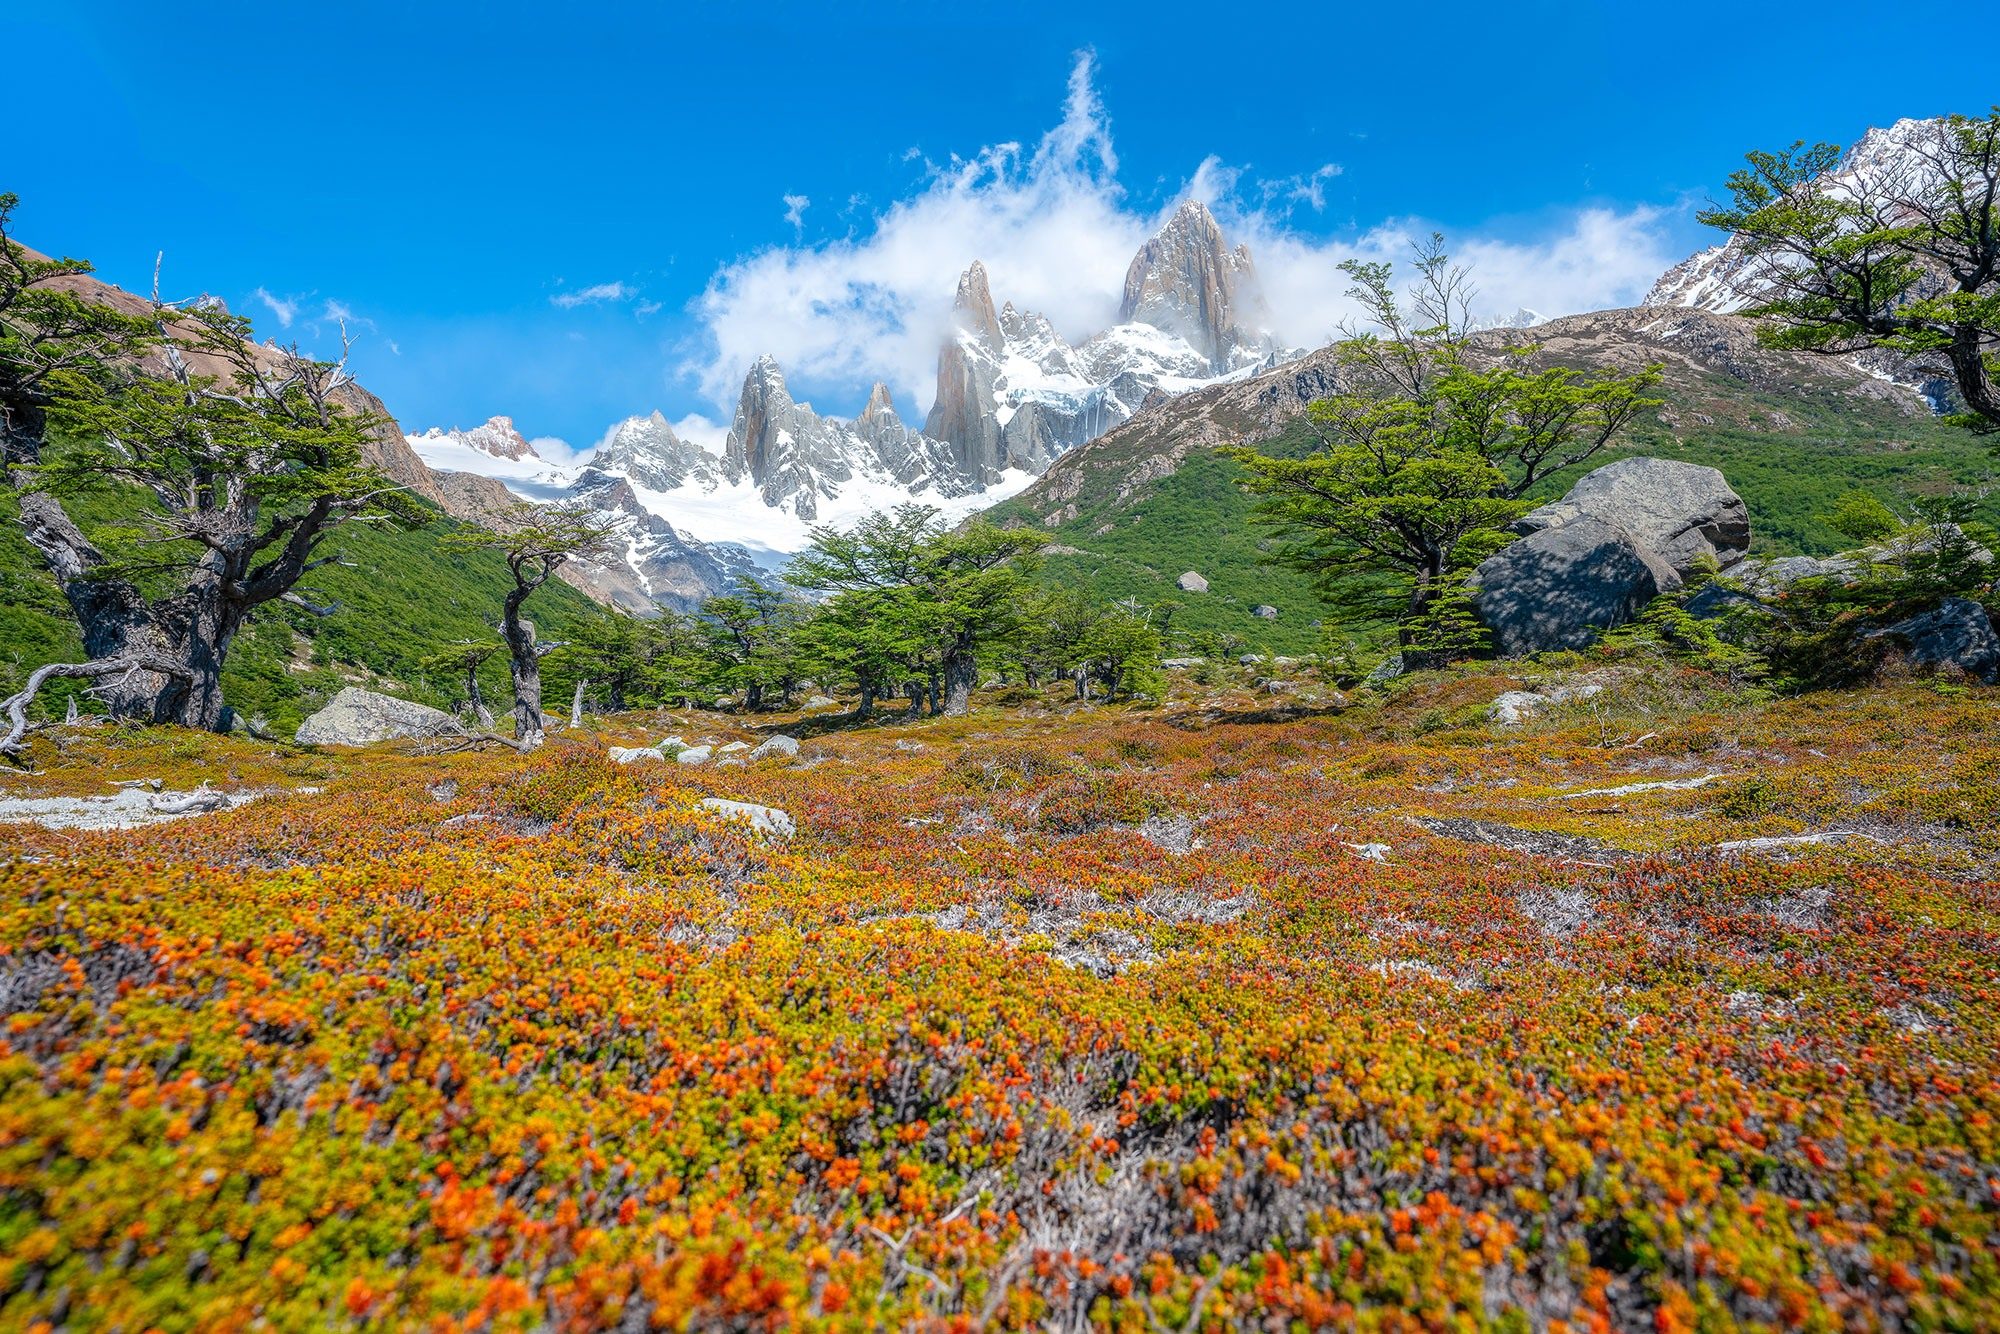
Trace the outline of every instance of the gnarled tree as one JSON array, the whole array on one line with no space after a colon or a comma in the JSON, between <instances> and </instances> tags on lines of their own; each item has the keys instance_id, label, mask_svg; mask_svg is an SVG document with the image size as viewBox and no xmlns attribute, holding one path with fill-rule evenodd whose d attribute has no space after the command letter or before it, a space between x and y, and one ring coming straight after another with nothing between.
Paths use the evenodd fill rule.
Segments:
<instances>
[{"instance_id":1,"label":"gnarled tree","mask_svg":"<svg viewBox=\"0 0 2000 1334\"><path fill-rule=\"evenodd\" d=\"M396 483L364 462L363 444L378 423L341 402L346 365L251 343L249 323L209 304L185 310L154 300L137 316L95 303L64 280L88 272L87 264L36 257L6 234L13 197L0 195L0 426L4 426L7 480L23 534L42 556L78 622L88 661L50 674L90 677L115 716L213 729L227 725L220 675L235 636L256 608L283 598L318 612L297 590L305 575L333 559L322 546L341 524L358 519L411 520L421 517ZM65 499L104 487L120 488L133 514L116 552L108 554L71 518Z\"/></svg>"},{"instance_id":2,"label":"gnarled tree","mask_svg":"<svg viewBox=\"0 0 2000 1334\"><path fill-rule=\"evenodd\" d=\"M539 746L544 738L540 659L561 645L539 641L534 623L521 615L527 599L572 558L604 554L612 531L591 507L578 501L544 506L522 502L497 515L497 531L469 530L450 539L454 546L499 550L515 581L503 600L501 635L508 651L514 696L515 742L522 750Z\"/></svg>"}]
</instances>

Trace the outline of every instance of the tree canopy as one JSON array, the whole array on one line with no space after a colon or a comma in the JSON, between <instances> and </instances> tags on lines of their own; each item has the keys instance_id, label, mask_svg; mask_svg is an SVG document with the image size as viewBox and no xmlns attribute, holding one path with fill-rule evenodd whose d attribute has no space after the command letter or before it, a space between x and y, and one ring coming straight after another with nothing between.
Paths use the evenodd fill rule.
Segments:
<instances>
[{"instance_id":1,"label":"tree canopy","mask_svg":"<svg viewBox=\"0 0 2000 1334\"><path fill-rule=\"evenodd\" d=\"M1439 236L1418 251L1412 290L1399 295L1390 264L1351 261L1341 266L1355 281L1349 293L1369 315L1374 328L1350 332L1334 351L1344 390L1308 405L1317 447L1301 458L1274 457L1245 446L1223 451L1247 469L1246 487L1260 498L1258 517L1281 533L1280 559L1312 572L1329 585L1388 586L1405 651L1418 651L1450 616L1454 588L1473 565L1509 540L1504 527L1528 508L1521 497L1546 476L1596 456L1643 410L1659 402L1646 395L1659 381L1658 367L1628 374L1536 365L1536 346L1517 342L1476 348L1471 339L1469 273L1451 262Z\"/></svg>"}]
</instances>

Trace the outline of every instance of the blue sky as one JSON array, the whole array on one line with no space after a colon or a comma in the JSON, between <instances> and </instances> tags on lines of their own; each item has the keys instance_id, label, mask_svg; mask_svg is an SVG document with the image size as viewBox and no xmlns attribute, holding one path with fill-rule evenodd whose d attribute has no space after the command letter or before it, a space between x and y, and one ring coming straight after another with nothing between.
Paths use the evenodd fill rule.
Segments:
<instances>
[{"instance_id":1,"label":"blue sky","mask_svg":"<svg viewBox=\"0 0 2000 1334\"><path fill-rule=\"evenodd\" d=\"M1043 310L1075 337L1108 320L1131 248L1181 197L1199 195L1258 257L1288 340L1316 342L1341 318L1339 257L1396 253L1408 235L1440 226L1467 256L1495 314L1523 305L1548 313L1635 300L1657 269L1709 241L1691 214L1748 150L1807 138L1849 142L1871 123L1983 107L2000 97L2000 55L1959 49L1940 58L1896 5L1215 5L757 5L113 4L79 0L0 13L13 133L0 148L0 187L23 195L18 235L30 244L92 259L109 281L144 289L161 250L167 295L219 294L268 334L325 347L332 313L349 313L358 372L412 431L511 413L527 433L589 445L617 417L652 410L725 422L742 372L757 351L777 354L799 396L846 415L883 378L913 423L929 406L928 369L960 268L984 258L998 298Z\"/></svg>"}]
</instances>

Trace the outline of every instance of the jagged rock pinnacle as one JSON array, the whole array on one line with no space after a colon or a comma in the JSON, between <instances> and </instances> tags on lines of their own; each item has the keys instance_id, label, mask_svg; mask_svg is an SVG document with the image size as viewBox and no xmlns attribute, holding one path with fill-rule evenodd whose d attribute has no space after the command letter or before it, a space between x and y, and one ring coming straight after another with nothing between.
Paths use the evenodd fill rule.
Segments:
<instances>
[{"instance_id":1,"label":"jagged rock pinnacle","mask_svg":"<svg viewBox=\"0 0 2000 1334\"><path fill-rule=\"evenodd\" d=\"M976 334L989 348L997 349L1002 345L1003 335L990 290L986 270L980 261L974 260L959 280L953 309L954 319L960 329Z\"/></svg>"}]
</instances>

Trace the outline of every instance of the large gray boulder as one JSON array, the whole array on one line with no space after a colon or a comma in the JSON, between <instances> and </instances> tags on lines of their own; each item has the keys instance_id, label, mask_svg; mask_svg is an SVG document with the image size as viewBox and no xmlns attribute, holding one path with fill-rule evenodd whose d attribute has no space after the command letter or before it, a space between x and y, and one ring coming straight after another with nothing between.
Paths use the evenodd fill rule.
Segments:
<instances>
[{"instance_id":1,"label":"large gray boulder","mask_svg":"<svg viewBox=\"0 0 2000 1334\"><path fill-rule=\"evenodd\" d=\"M1750 526L1746 505L1717 469L1682 461L1637 457L1618 460L1584 475L1562 499L1529 512L1514 522L1513 530L1525 536L1591 518L1622 528L1643 546L1672 566L1684 580L1705 556L1726 567L1740 561L1749 550Z\"/></svg>"},{"instance_id":2,"label":"large gray boulder","mask_svg":"<svg viewBox=\"0 0 2000 1334\"><path fill-rule=\"evenodd\" d=\"M365 745L394 739L419 738L446 735L460 730L458 723L449 714L427 706L351 686L342 689L324 707L301 723L295 738L302 745Z\"/></svg>"},{"instance_id":3,"label":"large gray boulder","mask_svg":"<svg viewBox=\"0 0 2000 1334\"><path fill-rule=\"evenodd\" d=\"M1985 608L1970 599L1955 597L1944 600L1935 610L1914 616L1871 633L1868 638L1891 638L1904 645L1911 663L1931 668L1953 667L1986 685L2000 683L2000 639Z\"/></svg>"},{"instance_id":4,"label":"large gray boulder","mask_svg":"<svg viewBox=\"0 0 2000 1334\"><path fill-rule=\"evenodd\" d=\"M1499 652L1510 657L1555 649L1577 649L1589 645L1602 630L1628 622L1655 597L1683 586L1677 569L1619 525L1587 515L1544 528L1511 544L1478 566L1473 577L1478 615L1493 632Z\"/></svg>"}]
</instances>

